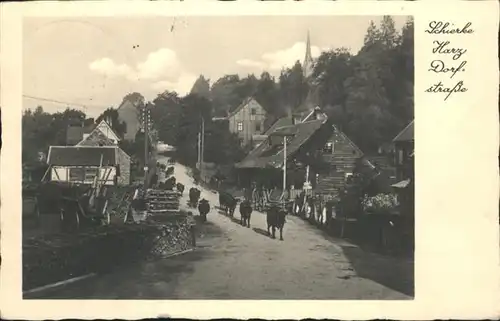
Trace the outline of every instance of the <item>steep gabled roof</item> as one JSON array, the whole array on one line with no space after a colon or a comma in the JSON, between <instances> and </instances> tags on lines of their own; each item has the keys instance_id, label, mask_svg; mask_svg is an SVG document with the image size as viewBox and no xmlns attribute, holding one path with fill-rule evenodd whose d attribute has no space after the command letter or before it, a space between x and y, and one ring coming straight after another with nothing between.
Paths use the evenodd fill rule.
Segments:
<instances>
[{"instance_id":1,"label":"steep gabled roof","mask_svg":"<svg viewBox=\"0 0 500 321\"><path fill-rule=\"evenodd\" d=\"M94 130L98 129L102 132L107 135L107 134L111 134L112 138L119 142L121 140L117 133L113 130L111 126L104 120L102 120L97 126ZM106 132L102 131L104 130L99 129L101 126L105 126L103 127L106 128Z\"/></svg>"},{"instance_id":2,"label":"steep gabled roof","mask_svg":"<svg viewBox=\"0 0 500 321\"><path fill-rule=\"evenodd\" d=\"M114 130L109 125L105 120L103 120L96 126L95 126L93 130L84 138L77 144L79 146L83 144L94 136L95 136L97 130L100 134L101 134L106 137L106 144L111 144L111 139L108 138L106 134L111 134L112 138L118 142L121 140ZM99 127L104 126L106 129L106 133Z\"/></svg>"},{"instance_id":3,"label":"steep gabled roof","mask_svg":"<svg viewBox=\"0 0 500 321\"><path fill-rule=\"evenodd\" d=\"M272 124L270 128L264 133L264 135L268 135L271 133L272 133L278 128L286 126L290 126L293 125L292 119L289 117L285 116L285 117L280 118Z\"/></svg>"},{"instance_id":4,"label":"steep gabled roof","mask_svg":"<svg viewBox=\"0 0 500 321\"><path fill-rule=\"evenodd\" d=\"M242 101L242 103L232 111L231 111L227 117L228 119L234 116L235 115L242 109L249 104L252 100L262 107L260 104L254 97L250 96Z\"/></svg>"},{"instance_id":5,"label":"steep gabled roof","mask_svg":"<svg viewBox=\"0 0 500 321\"><path fill-rule=\"evenodd\" d=\"M102 163L103 166L112 166L117 164L116 151L118 147L112 146L93 147L81 146L50 146L47 161L48 164L54 166L100 166L101 156L103 160Z\"/></svg>"},{"instance_id":6,"label":"steep gabled roof","mask_svg":"<svg viewBox=\"0 0 500 321\"><path fill-rule=\"evenodd\" d=\"M409 141L413 141L414 139L414 120L412 120L393 140L395 142Z\"/></svg>"},{"instance_id":7,"label":"steep gabled roof","mask_svg":"<svg viewBox=\"0 0 500 321\"><path fill-rule=\"evenodd\" d=\"M298 151L300 147L308 141L314 133L315 133L327 122L326 118L321 120L315 120L294 125L277 128L272 134L292 134L291 140L287 145L287 158L293 156ZM270 138L268 137L265 142L256 147L244 160L236 165L237 168L263 168L267 167L280 168L283 164L283 149L281 148L274 150L269 147Z\"/></svg>"}]
</instances>

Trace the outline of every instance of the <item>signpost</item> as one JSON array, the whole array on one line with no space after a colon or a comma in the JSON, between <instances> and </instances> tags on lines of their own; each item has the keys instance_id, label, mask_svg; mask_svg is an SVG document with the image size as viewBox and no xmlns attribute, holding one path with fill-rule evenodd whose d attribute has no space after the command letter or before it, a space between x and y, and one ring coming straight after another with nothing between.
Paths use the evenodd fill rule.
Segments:
<instances>
[{"instance_id":1,"label":"signpost","mask_svg":"<svg viewBox=\"0 0 500 321\"><path fill-rule=\"evenodd\" d=\"M282 136L283 138L283 191L281 197L282 198L284 197L285 193L287 190L287 144L287 139L288 137L292 137L296 134L292 133L276 132L271 134L271 136L275 136L278 137Z\"/></svg>"}]
</instances>

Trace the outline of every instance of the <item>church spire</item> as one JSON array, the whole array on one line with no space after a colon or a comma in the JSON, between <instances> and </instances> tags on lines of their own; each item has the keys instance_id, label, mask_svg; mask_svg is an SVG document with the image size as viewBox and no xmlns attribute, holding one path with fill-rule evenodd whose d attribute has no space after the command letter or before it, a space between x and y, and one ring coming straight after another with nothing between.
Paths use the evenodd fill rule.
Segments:
<instances>
[{"instance_id":1,"label":"church spire","mask_svg":"<svg viewBox=\"0 0 500 321\"><path fill-rule=\"evenodd\" d=\"M311 52L310 37L309 30L307 31L306 50L304 62L302 67L303 69L303 73L305 78L309 78L311 76L313 69L313 61Z\"/></svg>"}]
</instances>

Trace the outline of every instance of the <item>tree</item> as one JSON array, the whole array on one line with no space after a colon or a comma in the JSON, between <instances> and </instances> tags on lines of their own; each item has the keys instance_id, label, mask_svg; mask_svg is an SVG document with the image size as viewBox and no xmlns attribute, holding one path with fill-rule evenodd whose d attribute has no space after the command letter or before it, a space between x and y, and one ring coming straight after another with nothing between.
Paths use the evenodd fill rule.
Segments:
<instances>
[{"instance_id":1,"label":"tree","mask_svg":"<svg viewBox=\"0 0 500 321\"><path fill-rule=\"evenodd\" d=\"M23 161L32 161L37 159L39 152L47 153L50 145L66 145L66 136L68 126L77 125L82 126L86 117L84 112L74 109L68 108L63 112L59 112L52 114L45 112L42 106L38 106L34 111L28 110L23 113L22 120L22 144L23 142L22 153Z\"/></svg>"},{"instance_id":2,"label":"tree","mask_svg":"<svg viewBox=\"0 0 500 321\"><path fill-rule=\"evenodd\" d=\"M282 105L286 110L291 111L295 110L301 106L304 102L308 94L310 88L309 87L307 80L304 76L302 67L299 61L297 61L292 68L289 68L282 70L279 80L280 97Z\"/></svg>"},{"instance_id":3,"label":"tree","mask_svg":"<svg viewBox=\"0 0 500 321\"><path fill-rule=\"evenodd\" d=\"M242 99L235 90L239 86L240 79L238 75L225 75L217 80L211 87L211 98L214 108L214 114L219 116L225 116L230 109L235 107L240 104Z\"/></svg>"},{"instance_id":4,"label":"tree","mask_svg":"<svg viewBox=\"0 0 500 321\"><path fill-rule=\"evenodd\" d=\"M119 137L123 137L126 131L126 123L124 122L120 122L119 117L118 110L111 107L107 109L94 121L98 124L103 120L107 121L113 130Z\"/></svg>"},{"instance_id":5,"label":"tree","mask_svg":"<svg viewBox=\"0 0 500 321\"><path fill-rule=\"evenodd\" d=\"M123 101L128 100L138 107L140 107L144 106L145 102L145 99L142 94L141 94L137 92L133 92L128 94L123 98Z\"/></svg>"},{"instance_id":6,"label":"tree","mask_svg":"<svg viewBox=\"0 0 500 321\"><path fill-rule=\"evenodd\" d=\"M198 79L195 82L191 90L190 94L195 94L204 97L208 99L210 98L210 87L209 80L205 79L203 75L200 75Z\"/></svg>"},{"instance_id":7,"label":"tree","mask_svg":"<svg viewBox=\"0 0 500 321\"><path fill-rule=\"evenodd\" d=\"M191 167L196 164L198 151L197 147L198 139L198 134L200 131L202 118L204 118L207 123L211 118L211 113L212 109L211 102L207 99L194 94L190 94L181 99L181 111L178 123L178 129L176 132L176 137L175 142L177 158L180 162Z\"/></svg>"},{"instance_id":8,"label":"tree","mask_svg":"<svg viewBox=\"0 0 500 321\"><path fill-rule=\"evenodd\" d=\"M356 56L354 63L354 72L352 76L346 80L347 99L345 104L348 122L346 128L346 132L362 150L369 152L376 151L381 143L390 137L384 134L388 132L391 118L391 116L388 112L389 101L382 83L380 79L375 60L369 54L365 53Z\"/></svg>"},{"instance_id":9,"label":"tree","mask_svg":"<svg viewBox=\"0 0 500 321\"><path fill-rule=\"evenodd\" d=\"M395 50L395 56L393 62L394 75L396 80L394 91L395 92L394 99L396 100L392 112L400 121L400 126L405 126L408 122L414 118L414 33L414 24L413 19L411 16L407 21L398 40L399 45Z\"/></svg>"},{"instance_id":10,"label":"tree","mask_svg":"<svg viewBox=\"0 0 500 321\"><path fill-rule=\"evenodd\" d=\"M176 132L178 131L180 115L181 115L181 98L179 98L176 92L169 92L167 91L157 96L157 97L153 102L153 106L151 110L151 116L154 121L153 125L158 133L158 139L168 144L172 145L176 145Z\"/></svg>"},{"instance_id":11,"label":"tree","mask_svg":"<svg viewBox=\"0 0 500 321\"><path fill-rule=\"evenodd\" d=\"M320 105L325 106L329 109L334 112L331 116L333 117L335 124L342 128L346 126L346 113L345 108L347 97L347 91L345 87L345 80L353 75L353 70L351 62L352 56L346 48L339 48L334 50L323 52L318 58L313 71L313 77L318 88Z\"/></svg>"},{"instance_id":12,"label":"tree","mask_svg":"<svg viewBox=\"0 0 500 321\"><path fill-rule=\"evenodd\" d=\"M244 155L243 151L240 146L239 140L236 134L231 134L226 122L213 122L210 120L205 123L205 137L204 160L207 162L211 162L217 164L232 164L241 160Z\"/></svg>"},{"instance_id":13,"label":"tree","mask_svg":"<svg viewBox=\"0 0 500 321\"><path fill-rule=\"evenodd\" d=\"M275 118L284 114L284 113L279 104L279 95L278 86L275 81L273 77L267 72L263 72L260 77L256 85L255 98L262 106L266 111L269 114Z\"/></svg>"}]
</instances>

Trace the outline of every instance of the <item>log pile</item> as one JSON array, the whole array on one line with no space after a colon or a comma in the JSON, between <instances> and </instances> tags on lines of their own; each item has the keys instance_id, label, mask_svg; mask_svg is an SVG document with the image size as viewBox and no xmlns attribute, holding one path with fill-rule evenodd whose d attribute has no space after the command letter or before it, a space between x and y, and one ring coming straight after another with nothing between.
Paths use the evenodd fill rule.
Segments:
<instances>
[{"instance_id":1,"label":"log pile","mask_svg":"<svg viewBox=\"0 0 500 321\"><path fill-rule=\"evenodd\" d=\"M160 227L161 233L156 234L153 239L150 254L150 258L164 258L172 254L190 249L194 247L194 232L193 228L195 224L193 216L183 216L182 218L178 215L153 215L147 220Z\"/></svg>"},{"instance_id":2,"label":"log pile","mask_svg":"<svg viewBox=\"0 0 500 321\"><path fill-rule=\"evenodd\" d=\"M178 192L174 191L164 190L153 190L151 189L147 191L146 197L148 206L148 211L151 213L172 213L179 212L179 200L180 196Z\"/></svg>"},{"instance_id":3,"label":"log pile","mask_svg":"<svg viewBox=\"0 0 500 321\"><path fill-rule=\"evenodd\" d=\"M115 217L123 221L126 215L132 200L133 195L135 191L133 187L112 187L109 194L108 205L108 210L111 217Z\"/></svg>"},{"instance_id":4,"label":"log pile","mask_svg":"<svg viewBox=\"0 0 500 321\"><path fill-rule=\"evenodd\" d=\"M25 240L23 244L23 290L29 289L91 273L105 272L120 265L145 259L152 259L165 256L194 247L193 217L182 212L177 214L167 215L154 215L141 223L101 226L84 232L52 235L48 235Z\"/></svg>"}]
</instances>

